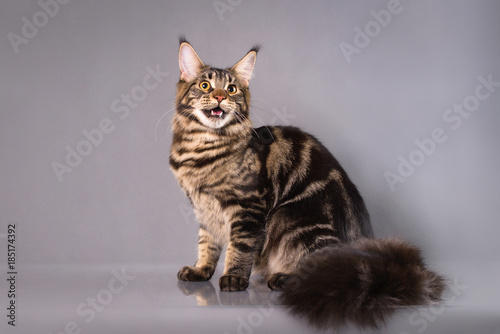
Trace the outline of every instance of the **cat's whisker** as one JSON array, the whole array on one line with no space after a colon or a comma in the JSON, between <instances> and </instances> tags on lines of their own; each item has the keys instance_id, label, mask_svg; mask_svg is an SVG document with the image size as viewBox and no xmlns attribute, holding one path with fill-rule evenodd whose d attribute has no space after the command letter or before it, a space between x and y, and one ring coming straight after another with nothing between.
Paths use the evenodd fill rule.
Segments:
<instances>
[{"instance_id":1,"label":"cat's whisker","mask_svg":"<svg viewBox=\"0 0 500 334\"><path fill-rule=\"evenodd\" d=\"M270 115L275 116L275 112L274 114L273 111L268 109L269 108L260 107L253 104L252 107L252 109L256 109Z\"/></svg>"},{"instance_id":2,"label":"cat's whisker","mask_svg":"<svg viewBox=\"0 0 500 334\"><path fill-rule=\"evenodd\" d=\"M253 129L253 126L250 119L239 112L236 111L235 114L241 121L240 123L248 127L249 128Z\"/></svg>"},{"instance_id":3,"label":"cat's whisker","mask_svg":"<svg viewBox=\"0 0 500 334\"><path fill-rule=\"evenodd\" d=\"M269 127L269 126L265 124L265 122L259 117L255 115L253 115L252 118L254 118L261 123L263 127L265 127L268 132L271 136L273 142L275 142L276 141L273 135L272 136L272 132Z\"/></svg>"},{"instance_id":4,"label":"cat's whisker","mask_svg":"<svg viewBox=\"0 0 500 334\"><path fill-rule=\"evenodd\" d=\"M239 112L235 110L234 114L239 123L249 128L254 133L257 135L258 135L257 131L254 129L250 120Z\"/></svg>"},{"instance_id":5,"label":"cat's whisker","mask_svg":"<svg viewBox=\"0 0 500 334\"><path fill-rule=\"evenodd\" d=\"M157 142L157 129L159 124L164 117L170 113L175 111L175 106L173 107L169 110L166 111L158 120L155 127L155 142Z\"/></svg>"}]
</instances>

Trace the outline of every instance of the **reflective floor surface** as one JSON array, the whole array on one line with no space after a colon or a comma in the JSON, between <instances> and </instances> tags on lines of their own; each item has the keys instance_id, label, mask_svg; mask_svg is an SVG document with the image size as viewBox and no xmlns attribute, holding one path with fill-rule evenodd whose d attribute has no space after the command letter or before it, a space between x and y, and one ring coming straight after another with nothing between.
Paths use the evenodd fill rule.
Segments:
<instances>
[{"instance_id":1,"label":"reflective floor surface","mask_svg":"<svg viewBox=\"0 0 500 334\"><path fill-rule=\"evenodd\" d=\"M197 333L244 334L259 333L332 333L311 327L306 321L294 317L277 303L277 293L270 291L260 277L253 277L247 291L231 293L220 292L217 286L217 280L221 273L217 272L211 281L198 283L177 282L176 273L180 266L148 266L112 265L108 266L61 266L20 268L16 277L15 326L9 326L7 288L2 283L2 320L0 324L0 333L41 333L46 334L75 333L179 333L184 334ZM338 333L391 333L402 334L425 333L500 333L500 304L495 300L499 290L490 276L475 274L477 268L458 278L450 278L450 286L444 305L421 307L398 311L389 321L386 327L378 330L361 330L349 327L341 329ZM490 290L493 285L497 290Z\"/></svg>"}]
</instances>

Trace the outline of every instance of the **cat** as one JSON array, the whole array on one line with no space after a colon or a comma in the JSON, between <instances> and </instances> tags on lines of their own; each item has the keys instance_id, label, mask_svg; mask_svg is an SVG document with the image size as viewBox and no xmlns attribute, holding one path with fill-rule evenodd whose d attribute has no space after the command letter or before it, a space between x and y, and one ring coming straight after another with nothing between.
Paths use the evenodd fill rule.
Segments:
<instances>
[{"instance_id":1,"label":"cat","mask_svg":"<svg viewBox=\"0 0 500 334\"><path fill-rule=\"evenodd\" d=\"M249 84L260 46L255 46L231 68L221 69L205 65L188 42L181 36L179 51L180 79L177 84L176 109L172 122L173 136L170 155L170 167L193 206L199 224L198 257L195 265L181 268L177 276L180 281L205 281L211 279L223 249L227 245L223 274L218 281L221 291L241 291L247 289L252 271L263 276L271 290L281 291L280 301L294 313L305 317L317 327L338 327L350 322L362 327L379 327L397 307L440 302L446 285L444 278L426 268L419 249L400 239L374 239L368 212L361 195L337 160L316 138L295 127L283 126L253 127L249 117L250 103Z\"/></svg>"}]
</instances>

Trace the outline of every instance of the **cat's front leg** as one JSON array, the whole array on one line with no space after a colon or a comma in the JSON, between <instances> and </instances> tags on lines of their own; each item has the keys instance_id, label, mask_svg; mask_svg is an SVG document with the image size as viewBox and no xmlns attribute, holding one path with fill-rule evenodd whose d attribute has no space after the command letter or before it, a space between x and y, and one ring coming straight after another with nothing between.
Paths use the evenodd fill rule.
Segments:
<instances>
[{"instance_id":1,"label":"cat's front leg","mask_svg":"<svg viewBox=\"0 0 500 334\"><path fill-rule=\"evenodd\" d=\"M178 279L182 281L205 281L210 279L214 273L218 261L221 253L221 246L216 243L212 235L202 227L200 226L198 244L198 258L194 266L184 266L177 274Z\"/></svg>"},{"instance_id":2,"label":"cat's front leg","mask_svg":"<svg viewBox=\"0 0 500 334\"><path fill-rule=\"evenodd\" d=\"M248 286L253 263L257 252L261 249L265 236L263 216L246 213L239 216L246 218L235 220L231 225L231 230L230 241L226 252L225 267L224 272L219 281L221 291L240 291L245 290Z\"/></svg>"}]
</instances>

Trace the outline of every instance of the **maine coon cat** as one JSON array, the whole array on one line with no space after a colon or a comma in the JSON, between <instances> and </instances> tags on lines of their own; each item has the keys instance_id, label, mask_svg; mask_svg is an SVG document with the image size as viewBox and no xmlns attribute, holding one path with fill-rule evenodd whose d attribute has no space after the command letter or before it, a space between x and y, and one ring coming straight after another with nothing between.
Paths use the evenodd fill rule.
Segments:
<instances>
[{"instance_id":1,"label":"maine coon cat","mask_svg":"<svg viewBox=\"0 0 500 334\"><path fill-rule=\"evenodd\" d=\"M184 281L203 281L212 278L223 247L227 246L223 275L218 279L221 291L241 291L248 287L250 274L255 271L263 276L271 289L281 291L281 301L297 314L305 316L315 325L336 327L350 321L362 326L379 326L397 306L417 305L439 301L445 286L444 279L426 268L418 249L399 239L374 240L367 210L360 194L336 159L316 138L294 127L271 126L254 129L249 117L250 103L249 84L259 48L254 46L236 65L226 69L215 68L204 64L187 41L181 38L179 53L180 79L177 85L176 108L172 123L173 133L170 160L170 166L180 185L192 203L199 224L198 257L194 266L184 266L178 273L178 279Z\"/></svg>"}]
</instances>

